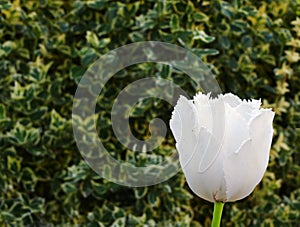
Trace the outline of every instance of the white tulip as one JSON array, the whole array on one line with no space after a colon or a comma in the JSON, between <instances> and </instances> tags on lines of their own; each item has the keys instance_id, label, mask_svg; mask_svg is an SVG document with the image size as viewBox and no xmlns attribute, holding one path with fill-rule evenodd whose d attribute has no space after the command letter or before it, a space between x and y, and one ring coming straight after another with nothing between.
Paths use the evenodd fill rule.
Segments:
<instances>
[{"instance_id":1,"label":"white tulip","mask_svg":"<svg viewBox=\"0 0 300 227\"><path fill-rule=\"evenodd\" d=\"M189 186L195 194L204 199L213 202L228 202L242 199L250 194L261 180L267 168L273 132L272 123L275 114L269 109L260 109L261 101L257 100L245 101L230 93L213 98L208 95L200 93L195 96L193 100L189 100L182 96L175 107L170 122L170 126L176 141L176 147L179 153L179 160Z\"/></svg>"}]
</instances>

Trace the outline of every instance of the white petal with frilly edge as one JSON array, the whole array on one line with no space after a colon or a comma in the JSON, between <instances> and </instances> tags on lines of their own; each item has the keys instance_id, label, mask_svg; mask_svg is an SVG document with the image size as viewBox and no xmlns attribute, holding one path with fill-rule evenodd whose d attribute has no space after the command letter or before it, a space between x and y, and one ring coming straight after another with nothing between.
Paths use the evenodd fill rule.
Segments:
<instances>
[{"instance_id":1,"label":"white petal with frilly edge","mask_svg":"<svg viewBox=\"0 0 300 227\"><path fill-rule=\"evenodd\" d=\"M181 96L176 105L170 122L170 127L172 131L176 141L176 146L180 156L182 160L188 161L196 145L197 141L197 133L199 130L195 107L194 108L193 102L182 96Z\"/></svg>"},{"instance_id":2,"label":"white petal with frilly edge","mask_svg":"<svg viewBox=\"0 0 300 227\"><path fill-rule=\"evenodd\" d=\"M224 161L224 166L225 178L227 186L227 191L228 201L235 201L243 198L249 195L254 189L256 185L260 182L267 167L268 162L269 158L269 154L272 138L273 131L272 126L272 122L274 115L274 113L270 111L263 111L260 115L254 119L250 126L251 135L250 136L250 140L243 144L238 153L234 153L228 156Z\"/></svg>"}]
</instances>

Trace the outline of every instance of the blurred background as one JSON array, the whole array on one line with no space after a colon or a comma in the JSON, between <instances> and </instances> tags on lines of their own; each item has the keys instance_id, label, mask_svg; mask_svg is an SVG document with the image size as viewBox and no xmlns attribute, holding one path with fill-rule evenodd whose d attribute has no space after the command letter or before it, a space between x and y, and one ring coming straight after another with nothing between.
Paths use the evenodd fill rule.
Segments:
<instances>
[{"instance_id":1,"label":"blurred background","mask_svg":"<svg viewBox=\"0 0 300 227\"><path fill-rule=\"evenodd\" d=\"M300 22L300 0L264 0L260 1L240 0L225 1L215 0L184 1L179 0L153 1L116 1L94 0L87 1L18 0L0 2L0 226L169 226L210 226L213 209L213 205L195 196L188 187L181 171L165 182L152 186L136 188L125 187L101 178L87 165L77 149L72 130L72 111L73 97L80 79L89 66L101 56L122 45L140 41L163 41L186 48L201 58L212 70L223 92L231 92L245 99L261 98L264 107L275 110L274 134L268 169L262 181L251 195L241 201L226 204L223 215L222 226L300 226ZM169 129L163 143L156 149L143 155L126 148L117 140L112 129L110 112L114 100L122 89L135 80L148 77L167 79L177 84L190 96L201 90L200 86L181 72L166 65L151 63L143 63L126 68L111 78L99 96L95 113L99 136L106 148L115 159L139 166L158 164L175 152L175 142ZM130 127L134 135L141 140L149 138L149 122L154 118L162 118L168 126L173 107L162 100L148 98L134 106L130 118Z\"/></svg>"}]
</instances>

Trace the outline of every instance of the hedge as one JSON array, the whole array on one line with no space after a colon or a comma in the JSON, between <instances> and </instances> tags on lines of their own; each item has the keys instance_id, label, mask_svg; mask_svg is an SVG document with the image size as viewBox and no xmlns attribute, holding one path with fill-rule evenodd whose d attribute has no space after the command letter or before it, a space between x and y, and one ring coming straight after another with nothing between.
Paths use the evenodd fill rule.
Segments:
<instances>
[{"instance_id":1,"label":"hedge","mask_svg":"<svg viewBox=\"0 0 300 227\"><path fill-rule=\"evenodd\" d=\"M263 180L251 195L241 201L226 204L222 222L224 226L296 226L300 224L300 58L300 0L264 0L260 1L240 0L227 1L215 0L185 1L181 0L167 1L139 1L135 0L117 1L96 0L82 1L72 1L39 0L33 1L17 0L8 2L1 0L0 9L0 213L0 226L210 226L213 205L195 196L188 187L181 171L167 181L153 186L134 188L119 185L102 178L89 167L80 154L75 143L72 127L72 111L73 97L82 75L99 57L116 48L133 42L153 40L167 42L186 48L196 54L210 67L223 91L236 94L243 98L261 98L264 107L272 108L276 114L274 122L274 135L269 165ZM176 83L191 96L202 89L181 72L170 67L152 63L144 63L126 68L113 77L99 96L96 111L99 135L113 158L138 165L151 165L175 152L175 142L169 129L162 144L145 158L125 147L117 140L111 126L110 112L113 101L121 90L135 80L151 76L157 79L164 78ZM147 99L135 106L130 119L130 127L138 139L149 138L149 122L155 117L161 118L168 124L173 107L161 100Z\"/></svg>"}]
</instances>

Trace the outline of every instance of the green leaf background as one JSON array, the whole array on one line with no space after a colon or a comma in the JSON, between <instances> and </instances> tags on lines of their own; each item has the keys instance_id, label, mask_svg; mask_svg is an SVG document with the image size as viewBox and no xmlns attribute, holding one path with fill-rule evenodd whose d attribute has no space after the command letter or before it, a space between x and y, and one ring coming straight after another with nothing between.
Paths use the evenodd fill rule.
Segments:
<instances>
[{"instance_id":1,"label":"green leaf background","mask_svg":"<svg viewBox=\"0 0 300 227\"><path fill-rule=\"evenodd\" d=\"M185 1L181 0L149 1L128 0L122 1L91 0L87 1L75 1L37 0L33 1L17 0L0 2L0 226L201 226L210 226L213 208L211 204L195 196L188 187L181 171L169 180L160 184L143 188L130 188L118 185L101 178L85 163L76 146L73 135L71 120L73 97L80 79L87 68L100 56L113 49L132 42L155 40L172 43L189 49L209 65L224 92L232 92L243 98L261 98L265 108L271 108L275 111L274 134L268 169L262 181L251 195L239 202L226 204L221 226L300 226L300 58L300 0L265 0L259 1L241 0L223 1L217 0ZM113 77L100 95L96 111L99 134L105 146L114 158L142 166L158 163L174 151L175 143L170 130L161 146L150 154L143 156L127 149L118 142L111 127L110 112L112 102L120 90L135 80L150 76L172 80L190 95L202 89L198 85L187 79L183 73L159 64L146 63L126 68ZM156 116L168 123L173 108L162 100L145 100L134 107L130 121L131 130L140 139L147 139L150 135L148 124ZM89 124L92 119L86 119L85 124Z\"/></svg>"}]
</instances>

